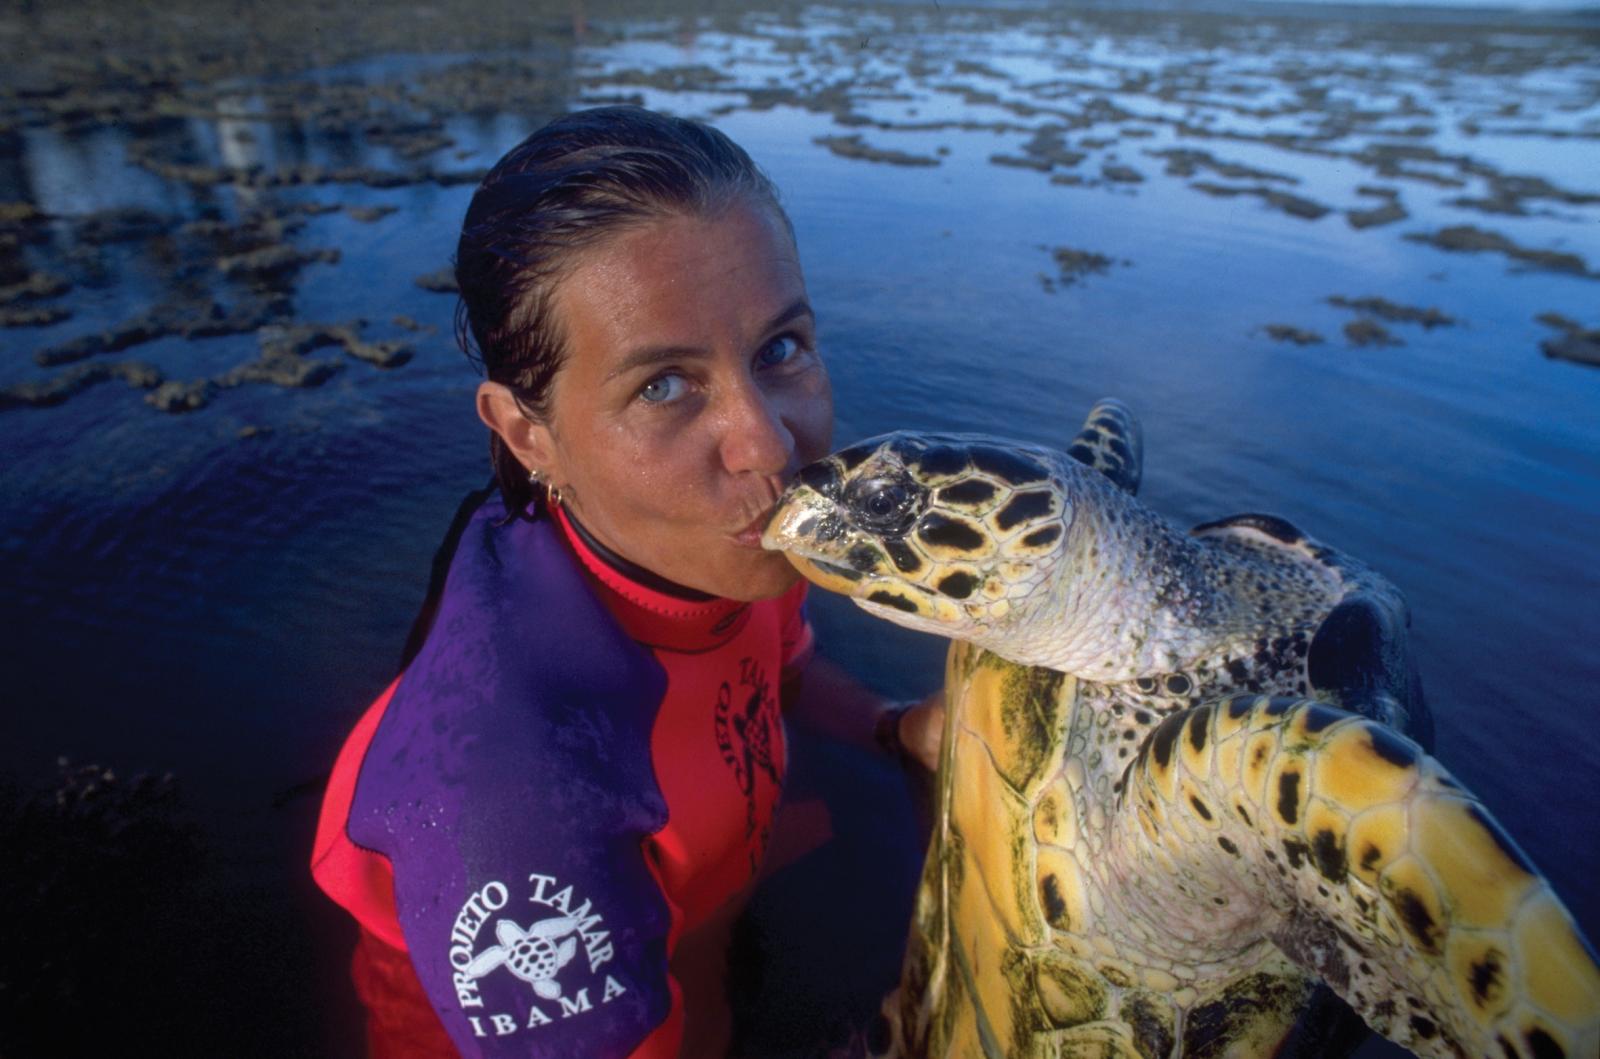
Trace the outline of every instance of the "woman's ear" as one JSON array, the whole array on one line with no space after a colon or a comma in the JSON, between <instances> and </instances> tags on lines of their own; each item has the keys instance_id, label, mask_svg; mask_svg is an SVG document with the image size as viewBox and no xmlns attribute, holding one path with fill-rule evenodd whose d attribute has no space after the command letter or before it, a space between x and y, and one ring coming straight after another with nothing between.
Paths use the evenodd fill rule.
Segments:
<instances>
[{"instance_id":1,"label":"woman's ear","mask_svg":"<svg viewBox=\"0 0 1600 1059\"><path fill-rule=\"evenodd\" d=\"M486 426L496 434L525 469L538 472L547 480L557 481L561 480L553 437L547 425L529 418L510 389L501 383L487 381L480 383L476 395L476 408L479 416Z\"/></svg>"}]
</instances>

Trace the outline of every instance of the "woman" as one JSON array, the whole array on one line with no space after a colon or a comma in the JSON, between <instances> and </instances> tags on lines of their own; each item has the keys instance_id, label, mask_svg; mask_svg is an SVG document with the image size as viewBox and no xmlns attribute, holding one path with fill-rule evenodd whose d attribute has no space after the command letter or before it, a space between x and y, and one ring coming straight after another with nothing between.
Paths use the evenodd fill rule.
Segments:
<instances>
[{"instance_id":1,"label":"woman","mask_svg":"<svg viewBox=\"0 0 1600 1059\"><path fill-rule=\"evenodd\" d=\"M456 257L464 326L486 369L476 408L487 427L498 490L457 520L453 557L410 664L359 723L334 767L312 864L318 882L362 924L355 969L375 1054L710 1056L727 1053L732 1027L724 990L728 933L763 863L786 764L780 708L858 743L910 747L930 761L938 740L938 702L892 708L812 653L802 583L784 559L758 545L766 516L788 478L829 449L833 406L792 232L771 185L739 147L710 128L632 108L600 108L560 118L510 151L483 180L468 209Z\"/></svg>"}]
</instances>

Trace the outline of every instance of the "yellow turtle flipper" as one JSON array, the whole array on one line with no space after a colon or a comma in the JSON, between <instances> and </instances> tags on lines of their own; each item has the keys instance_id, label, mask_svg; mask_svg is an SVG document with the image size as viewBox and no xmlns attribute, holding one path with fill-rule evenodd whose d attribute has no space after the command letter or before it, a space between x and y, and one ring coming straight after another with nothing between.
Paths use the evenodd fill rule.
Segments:
<instances>
[{"instance_id":1,"label":"yellow turtle flipper","mask_svg":"<svg viewBox=\"0 0 1600 1059\"><path fill-rule=\"evenodd\" d=\"M1320 976L1377 1031L1422 1056L1592 1057L1600 1053L1600 967L1590 946L1551 889L1478 801L1415 744L1380 724L1311 700L1241 696L1174 714L1156 729L1127 773L1121 826L1129 847L1150 840L1152 830L1129 822L1142 809L1171 860L1227 880L1234 893L1260 902L1259 932L1293 961Z\"/></svg>"}]
</instances>

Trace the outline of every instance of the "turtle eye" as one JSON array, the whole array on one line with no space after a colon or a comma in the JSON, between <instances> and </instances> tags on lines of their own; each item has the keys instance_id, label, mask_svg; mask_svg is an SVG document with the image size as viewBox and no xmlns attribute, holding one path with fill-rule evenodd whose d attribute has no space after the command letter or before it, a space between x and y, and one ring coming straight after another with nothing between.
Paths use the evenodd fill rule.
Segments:
<instances>
[{"instance_id":1,"label":"turtle eye","mask_svg":"<svg viewBox=\"0 0 1600 1059\"><path fill-rule=\"evenodd\" d=\"M854 519L862 528L875 533L902 534L909 530L916 518L917 494L907 483L897 479L875 478L854 483L849 489L847 500Z\"/></svg>"}]
</instances>

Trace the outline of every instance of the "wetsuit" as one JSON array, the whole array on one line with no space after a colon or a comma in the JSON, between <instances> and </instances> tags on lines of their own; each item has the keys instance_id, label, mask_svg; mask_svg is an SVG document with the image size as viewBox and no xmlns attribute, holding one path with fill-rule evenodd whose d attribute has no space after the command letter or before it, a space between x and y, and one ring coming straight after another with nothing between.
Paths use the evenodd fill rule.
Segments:
<instances>
[{"instance_id":1,"label":"wetsuit","mask_svg":"<svg viewBox=\"0 0 1600 1059\"><path fill-rule=\"evenodd\" d=\"M566 517L508 521L496 495L464 523L430 630L412 662L360 720L337 760L323 807L313 858L314 877L363 927L354 968L375 1054L494 1056L667 1057L702 1045L725 1046L728 1030L723 977L728 928L762 861L786 765L778 687L808 659L812 638L802 610L804 583L777 599L747 604L678 592L607 554Z\"/></svg>"}]
</instances>

